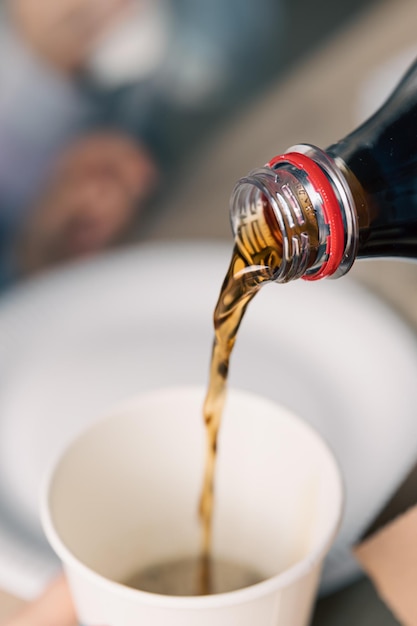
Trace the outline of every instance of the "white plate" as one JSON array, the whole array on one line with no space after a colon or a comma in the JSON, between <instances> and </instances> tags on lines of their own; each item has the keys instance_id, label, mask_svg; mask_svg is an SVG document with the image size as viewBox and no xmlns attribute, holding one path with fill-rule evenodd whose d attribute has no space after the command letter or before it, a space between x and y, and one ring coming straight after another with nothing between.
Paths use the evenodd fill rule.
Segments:
<instances>
[{"instance_id":1,"label":"white plate","mask_svg":"<svg viewBox=\"0 0 417 626\"><path fill-rule=\"evenodd\" d=\"M231 245L200 242L141 246L60 271L21 287L2 300L0 314L0 586L28 597L40 590L57 564L43 538L38 517L38 495L43 473L68 440L113 404L141 390L178 383L206 383L212 336L212 312L231 253ZM340 535L326 565L322 589L326 592L349 581L358 571L348 549L370 523L412 465L417 455L417 346L414 334L390 309L346 277L314 284L300 282L284 286L270 285L264 288L252 303L243 322L231 363L230 384L263 394L290 407L318 428L334 449L343 470L347 491L346 510Z\"/></svg>"}]
</instances>

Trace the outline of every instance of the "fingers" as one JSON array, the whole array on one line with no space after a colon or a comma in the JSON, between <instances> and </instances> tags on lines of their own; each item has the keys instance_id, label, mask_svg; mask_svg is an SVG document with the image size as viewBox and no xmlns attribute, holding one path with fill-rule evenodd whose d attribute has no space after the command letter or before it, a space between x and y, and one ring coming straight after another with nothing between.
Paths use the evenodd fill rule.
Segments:
<instances>
[{"instance_id":1,"label":"fingers","mask_svg":"<svg viewBox=\"0 0 417 626\"><path fill-rule=\"evenodd\" d=\"M77 257L85 257L111 246L127 233L144 206L155 185L157 177L156 166L144 147L121 134L97 132L79 139L66 152L58 162L45 189L31 209L30 215L20 234L17 255L20 271L25 274L37 272L49 266L56 265Z\"/></svg>"},{"instance_id":2,"label":"fingers","mask_svg":"<svg viewBox=\"0 0 417 626\"><path fill-rule=\"evenodd\" d=\"M76 626L77 622L76 615L70 595L69 589L63 576L61 576L52 583L38 599L30 603L14 617L3 626Z\"/></svg>"}]
</instances>

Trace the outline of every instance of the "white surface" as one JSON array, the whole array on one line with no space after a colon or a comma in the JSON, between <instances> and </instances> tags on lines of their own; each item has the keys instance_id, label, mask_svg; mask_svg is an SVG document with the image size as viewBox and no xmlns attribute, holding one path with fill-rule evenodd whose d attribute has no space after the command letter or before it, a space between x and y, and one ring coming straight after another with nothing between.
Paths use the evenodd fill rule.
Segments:
<instances>
[{"instance_id":1,"label":"white surface","mask_svg":"<svg viewBox=\"0 0 417 626\"><path fill-rule=\"evenodd\" d=\"M0 536L0 546L7 545L7 551L0 549L0 586L29 597L43 585L50 574L51 553L46 547L38 517L38 491L45 469L73 435L115 403L140 391L165 385L206 383L212 335L211 316L231 251L231 244L191 243L142 246L58 272L23 287L3 299L0 308ZM341 532L325 568L324 586L326 590L347 580L357 569L347 550L372 520L415 461L417 453L417 382L417 346L414 334L389 308L345 278L311 285L302 281L284 286L267 285L253 301L244 320L231 363L231 385L256 392L284 404L316 426L332 446L342 467L347 491L346 510Z\"/></svg>"},{"instance_id":2,"label":"white surface","mask_svg":"<svg viewBox=\"0 0 417 626\"><path fill-rule=\"evenodd\" d=\"M213 534L213 553L231 562L245 564L264 576L263 582L229 593L199 597L171 597L132 590L117 584L150 565L199 553L201 531L196 512L202 481L206 445L201 410L204 401L205 385L158 389L139 396L125 407L116 410L84 433L65 451L52 473L42 509L42 518L47 535L64 564L73 592L79 621L87 625L110 623L116 626L135 626L142 624L157 626L252 626L256 625L304 626L308 623L318 584L321 565L339 527L343 501L343 488L339 469L329 448L310 426L279 405L256 395L234 389L229 392L219 444L216 477L216 501Z\"/></svg>"}]
</instances>

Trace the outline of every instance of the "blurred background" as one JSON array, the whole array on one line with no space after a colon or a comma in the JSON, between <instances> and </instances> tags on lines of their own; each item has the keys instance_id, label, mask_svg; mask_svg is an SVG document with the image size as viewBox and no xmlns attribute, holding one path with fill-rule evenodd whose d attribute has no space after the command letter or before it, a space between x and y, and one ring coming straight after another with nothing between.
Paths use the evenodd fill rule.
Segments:
<instances>
[{"instance_id":1,"label":"blurred background","mask_svg":"<svg viewBox=\"0 0 417 626\"><path fill-rule=\"evenodd\" d=\"M286 93L285 82L300 65L373 7L382 3L375 0L352 0L340 2L297 0L232 0L228 2L195 0L64 0L58 3L48 0L2 0L0 18L0 273L3 288L27 275L77 257L89 255L136 236L140 237L144 219L163 210L159 207L186 181L196 176L199 162L210 144L246 111L251 110L273 89L277 96ZM264 148L258 162L248 156L261 144L261 138L245 143L246 161L259 166L273 153L283 149L288 128L281 102L277 99L273 117L253 119L249 131L253 136L260 123L274 139L273 144ZM291 143L306 139L306 121L303 114L291 132ZM309 124L313 119L311 87L301 96L309 111ZM193 204L194 219L205 220L206 205ZM225 165L222 174L231 190L235 174ZM325 114L330 120L338 114L328 102ZM236 162L232 140L228 147L230 159ZM239 167L239 175L245 174L245 159ZM171 208L173 222L178 210ZM301 113L299 101L292 104ZM225 197L222 212L227 213ZM317 75L317 86L324 77ZM214 219L211 230L218 228ZM332 58L333 72L337 64Z\"/></svg>"},{"instance_id":2,"label":"blurred background","mask_svg":"<svg viewBox=\"0 0 417 626\"><path fill-rule=\"evenodd\" d=\"M417 54L417 4L410 0L107 0L0 0L0 342L3 352L0 368L15 397L22 397L22 369L9 367L19 362L15 345L31 347L19 353L29 381L35 380L50 328L43 329L34 351L34 335L53 321L54 289L60 298L68 284L69 302L85 296L86 309L74 307L74 337L83 321L96 327L88 298L92 276L99 303L107 289L115 289L114 308L122 308L120 278L126 270L126 290L136 283L126 268L103 264L83 281L83 261L116 251L146 244L203 240L231 241L228 212L229 195L236 180L295 143L308 142L324 148L348 133L378 107ZM417 268L409 263L384 261L355 264L350 276L387 301L414 329L417 324ZM314 624L390 626L397 623L365 579L319 603ZM0 491L0 556L12 539L27 549ZM0 441L20 441L22 428L11 427L4 387L0 399ZM7 576L0 577L0 618L18 601L2 591ZM21 443L8 448L10 473ZM105 361L97 343L94 355L99 365ZM18 581L5 589L18 596ZM153 295L142 296L149 309ZM11 572L11 556L2 571ZM37 290L37 277L47 281ZM56 337L63 333L56 319ZM122 367L137 362L121 359ZM1 470L8 459L0 454ZM28 428L28 448L34 444ZM65 273L74 265L78 274ZM48 372L57 370L55 360Z\"/></svg>"}]
</instances>

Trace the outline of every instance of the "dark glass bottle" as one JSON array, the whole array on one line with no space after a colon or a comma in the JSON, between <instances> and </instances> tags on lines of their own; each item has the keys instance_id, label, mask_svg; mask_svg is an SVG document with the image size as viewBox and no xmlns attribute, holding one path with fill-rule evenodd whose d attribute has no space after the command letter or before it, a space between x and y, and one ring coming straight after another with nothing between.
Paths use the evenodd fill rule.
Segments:
<instances>
[{"instance_id":1,"label":"dark glass bottle","mask_svg":"<svg viewBox=\"0 0 417 626\"><path fill-rule=\"evenodd\" d=\"M285 282L301 277L310 281L328 276L339 277L346 273L357 258L397 257L417 259L417 60L383 106L367 121L346 137L323 151L313 146L303 144L292 147L285 154L275 157L263 168L254 171L237 183L231 198L231 224L236 239L244 235L246 241L253 241L266 229L273 234L283 259L274 276L276 282Z\"/></svg>"}]
</instances>

